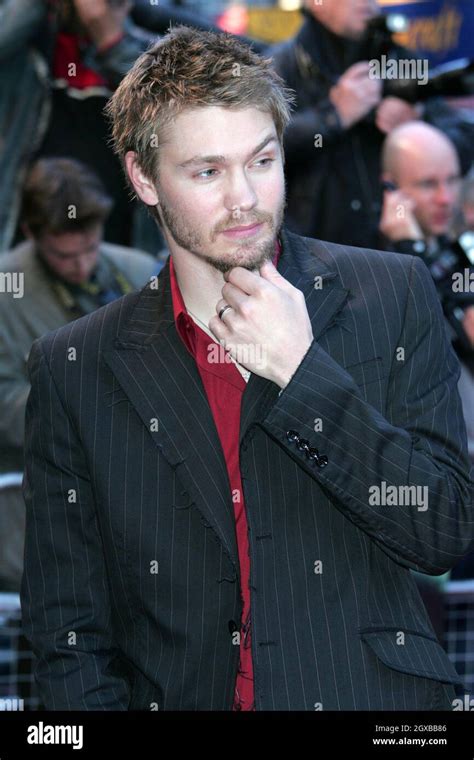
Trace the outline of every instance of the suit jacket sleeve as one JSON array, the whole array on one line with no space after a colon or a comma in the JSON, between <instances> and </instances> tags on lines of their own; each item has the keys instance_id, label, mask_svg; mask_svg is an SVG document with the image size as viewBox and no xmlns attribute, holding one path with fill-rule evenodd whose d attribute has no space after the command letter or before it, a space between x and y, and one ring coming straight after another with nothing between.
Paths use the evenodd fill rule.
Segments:
<instances>
[{"instance_id":1,"label":"suit jacket sleeve","mask_svg":"<svg viewBox=\"0 0 474 760\"><path fill-rule=\"evenodd\" d=\"M25 464L23 489L26 505L26 526L24 568L21 589L23 629L37 658L35 665L35 676L46 710L127 710L129 700L128 681L120 672L112 635L111 613L105 564L92 487L81 443L66 411L48 366L40 338L34 342L28 362L31 390L26 407Z\"/></svg>"},{"instance_id":2,"label":"suit jacket sleeve","mask_svg":"<svg viewBox=\"0 0 474 760\"><path fill-rule=\"evenodd\" d=\"M320 485L338 509L369 536L380 548L401 565L429 574L442 574L452 567L472 546L474 531L473 488L467 452L466 432L457 385L460 372L458 361L447 339L442 312L430 274L420 259L413 257L403 330L393 354L385 416L365 401L352 377L314 340L293 376L261 424ZM419 486L428 488L428 508L423 511L415 506L373 505L370 498L372 486L382 487L382 481L391 486ZM294 430L329 459L327 467L319 468L287 436L288 430ZM322 418L322 432L315 432L314 418Z\"/></svg>"}]
</instances>

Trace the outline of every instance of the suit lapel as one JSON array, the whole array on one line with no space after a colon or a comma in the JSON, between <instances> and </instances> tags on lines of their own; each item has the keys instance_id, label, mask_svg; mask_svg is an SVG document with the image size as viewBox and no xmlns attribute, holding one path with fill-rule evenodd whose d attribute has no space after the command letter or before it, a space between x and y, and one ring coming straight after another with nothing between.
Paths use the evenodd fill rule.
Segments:
<instances>
[{"instance_id":1,"label":"suit lapel","mask_svg":"<svg viewBox=\"0 0 474 760\"><path fill-rule=\"evenodd\" d=\"M113 347L102 352L102 356L165 458L178 474L190 496L190 503L195 503L207 523L213 528L235 568L236 574L240 576L232 497L225 460L214 420L196 364L180 339L174 324L168 260L158 279L158 288L151 282L140 291L131 312L120 327ZM282 250L277 268L283 276L304 292L315 339L325 330L347 297L347 291L338 286L338 276L319 257L309 255L307 246L302 239L283 228L281 232ZM240 442L251 426L260 420L277 397L280 389L274 383L252 374L243 395L241 413ZM321 277L322 288L315 287L315 277Z\"/></svg>"},{"instance_id":2,"label":"suit lapel","mask_svg":"<svg viewBox=\"0 0 474 760\"><path fill-rule=\"evenodd\" d=\"M177 472L190 497L190 503L196 503L206 522L215 530L238 575L238 559L231 492L225 461L212 414L196 364L179 337L174 324L168 260L159 276L157 290L149 284L141 290L133 311L119 332L113 348L103 352L103 357L166 460Z\"/></svg>"}]
</instances>

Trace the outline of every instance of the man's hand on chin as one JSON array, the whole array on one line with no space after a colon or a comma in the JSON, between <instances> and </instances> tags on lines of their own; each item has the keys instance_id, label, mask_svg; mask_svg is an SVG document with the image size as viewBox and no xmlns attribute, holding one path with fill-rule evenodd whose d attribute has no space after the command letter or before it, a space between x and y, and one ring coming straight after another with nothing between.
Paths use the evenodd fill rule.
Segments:
<instances>
[{"instance_id":1,"label":"man's hand on chin","mask_svg":"<svg viewBox=\"0 0 474 760\"><path fill-rule=\"evenodd\" d=\"M216 314L208 323L209 328L216 338L237 362L253 373L272 381L282 388L286 386L308 350L313 340L313 333L303 293L282 277L270 260L260 267L260 274L248 270L242 267L235 267L225 274L226 283L222 289L222 298L216 303ZM217 314L226 304L233 308L226 310L221 320Z\"/></svg>"}]
</instances>

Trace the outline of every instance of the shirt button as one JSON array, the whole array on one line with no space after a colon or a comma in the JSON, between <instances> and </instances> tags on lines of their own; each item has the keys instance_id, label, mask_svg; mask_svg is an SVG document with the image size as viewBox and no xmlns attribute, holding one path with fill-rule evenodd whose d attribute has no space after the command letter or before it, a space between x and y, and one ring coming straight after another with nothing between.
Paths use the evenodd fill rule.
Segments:
<instances>
[{"instance_id":1,"label":"shirt button","mask_svg":"<svg viewBox=\"0 0 474 760\"><path fill-rule=\"evenodd\" d=\"M352 210L357 211L359 211L361 208L361 201L357 199L353 199L355 200L352 200L351 205Z\"/></svg>"}]
</instances>

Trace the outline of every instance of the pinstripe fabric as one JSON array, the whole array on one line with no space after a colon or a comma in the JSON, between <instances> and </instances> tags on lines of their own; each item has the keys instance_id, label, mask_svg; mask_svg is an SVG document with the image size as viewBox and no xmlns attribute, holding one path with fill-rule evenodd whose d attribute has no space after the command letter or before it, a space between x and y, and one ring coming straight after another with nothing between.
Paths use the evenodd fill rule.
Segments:
<instances>
[{"instance_id":1,"label":"pinstripe fabric","mask_svg":"<svg viewBox=\"0 0 474 760\"><path fill-rule=\"evenodd\" d=\"M427 268L411 257L332 245L294 235L283 228L279 272L304 292L315 339L283 393L275 384L252 374L241 401L240 460L249 527L256 710L366 710L449 709L458 675L437 641L409 569L437 575L452 566L472 546L474 522L465 429L456 385L460 368L447 340L442 314ZM161 273L157 290L150 285L35 341L28 364L32 387L26 412L26 463L23 489L27 507L25 567L21 591L24 629L37 656L36 678L48 709L129 710L231 710L239 647L233 644L228 622L240 620L239 570L232 501L222 450L196 365L182 344L174 326L168 263ZM429 507L371 505L368 489L383 482L397 486L427 486ZM329 458L326 468L318 468L286 433L291 429Z\"/></svg>"}]
</instances>

